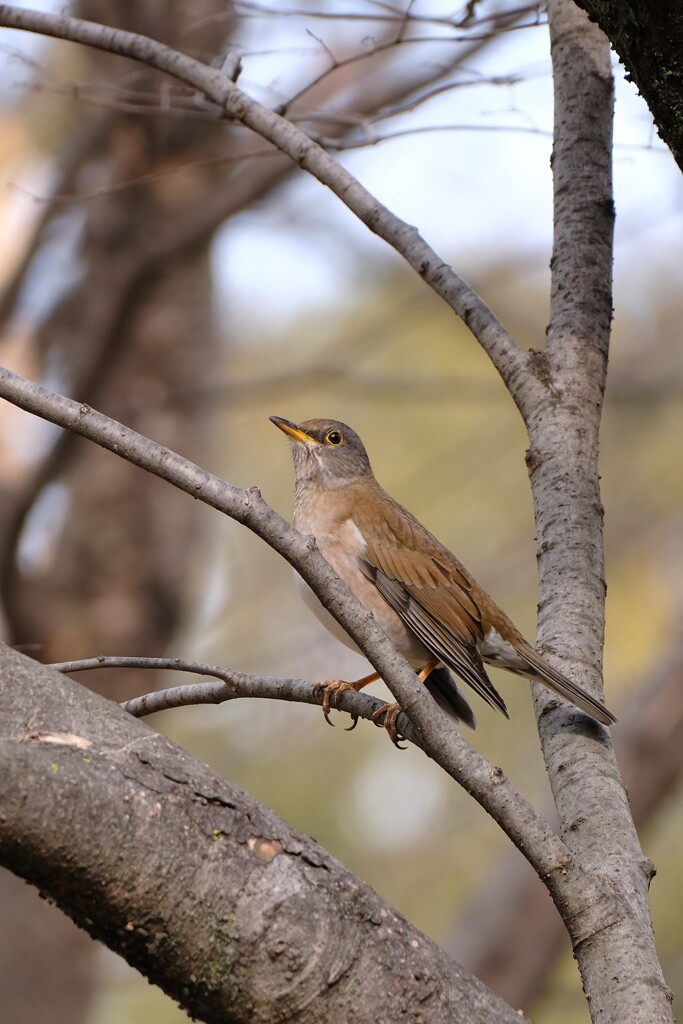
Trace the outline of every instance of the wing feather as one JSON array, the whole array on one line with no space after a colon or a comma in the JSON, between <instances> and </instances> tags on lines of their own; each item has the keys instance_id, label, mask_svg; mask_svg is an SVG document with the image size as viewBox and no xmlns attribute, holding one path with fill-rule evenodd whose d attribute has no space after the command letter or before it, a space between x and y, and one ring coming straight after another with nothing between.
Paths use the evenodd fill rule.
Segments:
<instances>
[{"instance_id":1,"label":"wing feather","mask_svg":"<svg viewBox=\"0 0 683 1024\"><path fill-rule=\"evenodd\" d=\"M353 523L365 543L357 561L361 570L381 595L438 661L449 668L478 693L487 703L507 716L506 705L487 675L484 660L494 662L514 672L541 681L599 721L608 724L615 719L604 705L551 666L526 642L513 625L478 586L461 563L412 515L377 485L377 503L368 502L366 492L353 508ZM490 633L498 631L503 626L516 638L510 649L512 657L490 656ZM487 633L484 637L479 600L489 601L492 607L486 607Z\"/></svg>"},{"instance_id":2,"label":"wing feather","mask_svg":"<svg viewBox=\"0 0 683 1024\"><path fill-rule=\"evenodd\" d=\"M433 608L435 595L433 577L430 577L431 587L424 587L397 577L395 559L384 549L380 558L383 567L378 566L370 555L360 559L361 570L375 585L379 592L436 658L450 668L491 706L498 709L507 717L507 710L504 701L489 679L475 643L476 634L455 618L456 628L444 622ZM480 623L467 612L471 622L480 633Z\"/></svg>"}]
</instances>

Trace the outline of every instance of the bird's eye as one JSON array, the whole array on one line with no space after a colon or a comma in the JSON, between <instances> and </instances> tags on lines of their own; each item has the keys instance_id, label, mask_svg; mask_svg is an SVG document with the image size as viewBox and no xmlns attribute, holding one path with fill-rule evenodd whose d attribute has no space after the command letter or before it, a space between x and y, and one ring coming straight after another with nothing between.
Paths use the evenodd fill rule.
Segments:
<instances>
[{"instance_id":1,"label":"bird's eye","mask_svg":"<svg viewBox=\"0 0 683 1024\"><path fill-rule=\"evenodd\" d=\"M328 432L325 439L328 444L335 446L342 444L343 440L343 436L339 430L334 429Z\"/></svg>"}]
</instances>

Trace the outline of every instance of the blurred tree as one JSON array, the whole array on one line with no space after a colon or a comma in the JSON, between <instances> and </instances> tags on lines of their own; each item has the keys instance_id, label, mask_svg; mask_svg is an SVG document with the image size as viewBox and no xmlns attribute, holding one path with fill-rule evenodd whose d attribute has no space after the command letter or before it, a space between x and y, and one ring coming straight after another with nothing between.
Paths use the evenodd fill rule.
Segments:
<instances>
[{"instance_id":1,"label":"blurred tree","mask_svg":"<svg viewBox=\"0 0 683 1024\"><path fill-rule=\"evenodd\" d=\"M86 109L79 103L60 113L60 131L42 121L36 126L56 148L57 186L28 248L32 259L21 264L5 299L5 318L29 311L30 359L39 376L55 374L64 390L113 411L126 407L127 421L198 460L209 441L207 418L182 409L169 411L166 400L181 385L204 385L218 357L209 258L212 227L192 214L205 194L212 194L223 176L215 157L225 144L220 127L150 114L141 118L122 109ZM46 661L74 651L163 649L178 625L198 524L196 508L118 460L106 460L65 434L3 500L7 530L3 545L2 590L9 639L16 644L30 643ZM35 896L4 873L1 880L6 940L0 945L0 981L7 1020L74 1024L86 1016L95 979L84 963L93 950L88 938L51 907L35 907ZM224 8L215 0L203 0L189 13L184 3L79 1L74 13L153 35L172 46L191 44L207 56L218 51L232 29L225 20L218 34L207 20ZM83 51L72 71L96 86L123 91L130 82L130 66L116 57ZM29 276L56 235L64 239L56 283L32 280L29 287L52 292L52 299L35 302L25 296ZM159 83L144 69L132 77L137 89L159 95ZM49 519L49 546L42 541L46 523L31 522L31 511L41 507ZM136 692L135 679L121 679L112 692ZM86 189L94 198L80 203L66 196ZM32 924L18 930L16 919Z\"/></svg>"}]
</instances>

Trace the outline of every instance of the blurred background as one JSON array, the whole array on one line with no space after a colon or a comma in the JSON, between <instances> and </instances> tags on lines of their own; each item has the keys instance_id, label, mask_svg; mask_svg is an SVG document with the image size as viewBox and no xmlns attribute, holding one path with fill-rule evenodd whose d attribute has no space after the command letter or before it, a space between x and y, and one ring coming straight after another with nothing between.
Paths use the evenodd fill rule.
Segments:
<instances>
[{"instance_id":1,"label":"blurred background","mask_svg":"<svg viewBox=\"0 0 683 1024\"><path fill-rule=\"evenodd\" d=\"M337 200L272 149L187 90L125 61L67 44L1 31L0 361L113 416L243 487L256 483L279 512L291 514L292 475L288 447L267 416L331 416L349 422L365 439L378 478L454 551L532 638L536 597L534 530L522 423L496 374L466 329L389 248L356 222ZM523 346L542 347L547 316L552 220L551 176L552 83L543 6L491 0L449 18L438 0L407 1L340 0L226 4L220 0L78 0L71 13L148 34L204 60L242 55L241 88L289 115L330 148L382 202L411 224L478 290ZM333 641L296 599L290 567L244 529L92 445L4 405L0 409L0 579L3 638L45 662L104 654L172 656L222 663L248 672L321 679L364 675L367 663ZM617 63L615 323L602 441L608 592L605 666L607 702L621 720L614 732L645 850L659 869L651 890L655 928L669 985L683 976L682 796L683 640L679 615L683 596L683 360L680 339L683 250L683 192L680 173L657 137L646 109ZM317 709L259 700L159 715L153 724L320 842L514 1005L550 1024L571 1024L589 1019L567 942L543 887L485 814L416 749L397 754L381 732L363 723L349 736L341 713L330 730ZM173 1024L187 1018L173 1003L10 875L0 877L0 987L6 1024ZM511 723L480 704L474 742L542 810L549 796L526 684L503 673L496 680L511 710ZM184 680L142 672L108 672L77 678L116 700Z\"/></svg>"}]
</instances>

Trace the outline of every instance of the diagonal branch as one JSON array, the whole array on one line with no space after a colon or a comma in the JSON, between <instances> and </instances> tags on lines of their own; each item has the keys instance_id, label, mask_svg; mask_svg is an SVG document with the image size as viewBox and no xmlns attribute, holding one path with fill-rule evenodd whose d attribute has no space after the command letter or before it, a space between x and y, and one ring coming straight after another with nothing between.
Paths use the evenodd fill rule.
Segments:
<instances>
[{"instance_id":1,"label":"diagonal branch","mask_svg":"<svg viewBox=\"0 0 683 1024\"><path fill-rule=\"evenodd\" d=\"M649 107L661 138L668 146L679 167L683 171L683 118L680 113L683 96L683 19L679 5L671 4L669 0L576 0L579 4L609 37L611 43L627 71L627 79L633 82Z\"/></svg>"},{"instance_id":2,"label":"diagonal branch","mask_svg":"<svg viewBox=\"0 0 683 1024\"><path fill-rule=\"evenodd\" d=\"M452 939L445 947L497 992L514 1005L529 1006L537 1002L544 990L557 959L568 947L565 931L537 879L522 861L510 850L494 867L462 919L458 920ZM669 654L653 676L649 671L625 707L620 708L620 727L615 733L615 744L635 823L641 835L661 813L666 814L667 802L683 777L683 745L680 738L683 733L683 632L680 632Z\"/></svg>"},{"instance_id":3,"label":"diagonal branch","mask_svg":"<svg viewBox=\"0 0 683 1024\"><path fill-rule=\"evenodd\" d=\"M424 279L465 322L489 356L516 400L519 393L520 381L528 365L528 358L476 291L435 253L415 228L402 221L381 204L343 167L301 129L249 97L219 70L207 66L148 37L69 17L19 9L7 4L0 4L0 26L25 30L80 43L136 60L155 68L202 92L205 97L223 108L228 116L237 119L274 145L330 189L369 229L390 244Z\"/></svg>"},{"instance_id":4,"label":"diagonal branch","mask_svg":"<svg viewBox=\"0 0 683 1024\"><path fill-rule=\"evenodd\" d=\"M265 503L256 487L241 490L142 435L84 405L54 393L6 369L0 367L0 396L29 411L91 440L233 518L263 539L297 569L325 606L352 637L381 676L412 722L425 752L484 807L533 866L550 891L561 913L570 915L575 933L588 935L619 914L618 907L598 876L585 874L579 862L570 856L568 847L511 784L500 769L492 765L461 737L418 681L416 675L318 551L312 539L301 535ZM594 739L596 744L607 742L602 731Z\"/></svg>"}]
</instances>

